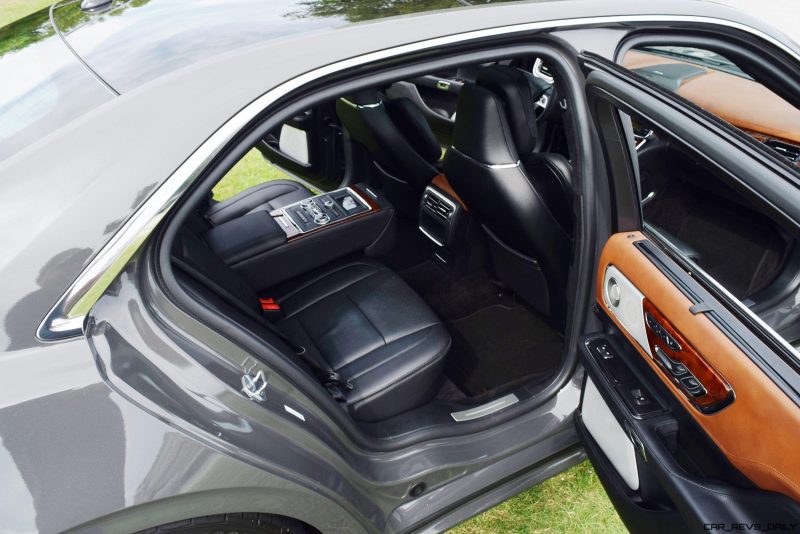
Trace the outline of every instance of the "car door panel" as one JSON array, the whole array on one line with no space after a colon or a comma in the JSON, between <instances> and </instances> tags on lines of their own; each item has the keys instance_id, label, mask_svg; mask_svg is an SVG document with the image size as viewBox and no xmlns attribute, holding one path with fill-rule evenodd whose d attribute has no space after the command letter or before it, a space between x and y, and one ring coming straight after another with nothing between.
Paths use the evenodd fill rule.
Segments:
<instances>
[{"instance_id":1,"label":"car door panel","mask_svg":"<svg viewBox=\"0 0 800 534\"><path fill-rule=\"evenodd\" d=\"M744 327L722 311L714 298L639 231L612 235L603 249L597 271L597 310L606 326L605 332L585 337L581 352L588 374L577 425L591 459L613 502L631 531L669 531L677 526L696 531L708 530L708 525L747 521L789 524L800 515L798 484L800 477L793 438L800 434L800 409L728 334ZM692 373L708 390L697 398L680 385L661 361L658 350L687 368L681 375ZM585 421L607 410L614 414L625 438L607 421ZM637 452L636 479L631 478L630 447ZM643 318L639 321L631 319L634 310ZM655 321L662 325L663 333L652 327ZM617 449L626 449L621 463ZM754 348L764 349L753 340L748 340Z\"/></svg>"},{"instance_id":2,"label":"car door panel","mask_svg":"<svg viewBox=\"0 0 800 534\"><path fill-rule=\"evenodd\" d=\"M686 365L691 371L703 364L719 379L727 380L735 395L735 400L715 414L704 414L698 407L697 401L676 385L656 360L636 342L625 328L620 328L631 340L653 370L735 466L760 487L800 499L800 464L796 460L796 436L800 435L800 410L722 330L703 313L693 313L694 303L645 256L636 244L646 240L640 232L613 235L605 247L599 263L599 273L612 265L621 270L645 296L646 301L669 317L671 327L696 350L699 359ZM620 326L605 296L605 288L598 286L597 303ZM766 440L757 429L783 428ZM653 330L648 328L650 338ZM701 381L706 377L698 376Z\"/></svg>"}]
</instances>

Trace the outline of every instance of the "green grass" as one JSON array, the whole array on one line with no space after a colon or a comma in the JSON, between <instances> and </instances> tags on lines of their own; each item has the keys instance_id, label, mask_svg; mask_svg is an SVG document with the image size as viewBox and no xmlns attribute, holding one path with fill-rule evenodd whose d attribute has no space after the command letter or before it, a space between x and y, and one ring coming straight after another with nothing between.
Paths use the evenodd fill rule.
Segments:
<instances>
[{"instance_id":1,"label":"green grass","mask_svg":"<svg viewBox=\"0 0 800 534\"><path fill-rule=\"evenodd\" d=\"M16 20L24 17L46 7L49 7L53 2L53 0L0 0L0 28Z\"/></svg>"},{"instance_id":2,"label":"green grass","mask_svg":"<svg viewBox=\"0 0 800 534\"><path fill-rule=\"evenodd\" d=\"M292 176L288 174L265 159L257 149L253 148L239 160L215 186L212 190L213 198L219 201L224 200L249 187L268 181L280 179L292 179Z\"/></svg>"},{"instance_id":3,"label":"green grass","mask_svg":"<svg viewBox=\"0 0 800 534\"><path fill-rule=\"evenodd\" d=\"M587 461L544 482L451 530L451 534L534 533L582 533L607 534L627 532L602 487L591 465Z\"/></svg>"},{"instance_id":4,"label":"green grass","mask_svg":"<svg viewBox=\"0 0 800 534\"><path fill-rule=\"evenodd\" d=\"M528 533L585 533L603 534L622 533L626 531L588 462L584 462L468 521L452 530L453 534ZM242 190L266 181L278 179L292 179L290 175L265 160L258 150L252 149L239 161L213 189L213 195L216 200L225 200ZM0 27L49 5L51 0L0 0Z\"/></svg>"}]
</instances>

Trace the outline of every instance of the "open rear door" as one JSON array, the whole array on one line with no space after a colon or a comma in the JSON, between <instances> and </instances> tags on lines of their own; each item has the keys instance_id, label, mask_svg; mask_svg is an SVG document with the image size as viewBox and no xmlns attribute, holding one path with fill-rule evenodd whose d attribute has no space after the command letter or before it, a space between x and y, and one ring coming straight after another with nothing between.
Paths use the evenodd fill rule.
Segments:
<instances>
[{"instance_id":1,"label":"open rear door","mask_svg":"<svg viewBox=\"0 0 800 534\"><path fill-rule=\"evenodd\" d=\"M577 424L589 456L621 517L632 532L688 532L729 531L739 525L752 525L745 530L797 530L800 519L800 456L797 445L800 434L800 409L744 352L770 350L761 344L707 292L639 231L614 234L605 246L598 268L596 304L606 326L603 332L586 337L581 356L588 371Z\"/></svg>"},{"instance_id":2,"label":"open rear door","mask_svg":"<svg viewBox=\"0 0 800 534\"><path fill-rule=\"evenodd\" d=\"M796 354L783 340L770 339L770 332L744 306L732 304L732 297L695 270L679 250L642 222L634 148L625 139L625 118L639 113L675 136L686 133L688 145L696 149L708 139L701 156L725 167L727 158L748 166L752 160L732 153L735 143L724 147L711 130L698 133L702 125L653 94L629 84L611 68L594 61L589 67L588 92L606 150L613 181L609 194L612 199L613 228L596 267L596 313L603 327L582 339L580 356L587 372L576 424L591 462L627 527L636 533L800 531L800 402ZM767 179L764 171L746 176Z\"/></svg>"}]
</instances>

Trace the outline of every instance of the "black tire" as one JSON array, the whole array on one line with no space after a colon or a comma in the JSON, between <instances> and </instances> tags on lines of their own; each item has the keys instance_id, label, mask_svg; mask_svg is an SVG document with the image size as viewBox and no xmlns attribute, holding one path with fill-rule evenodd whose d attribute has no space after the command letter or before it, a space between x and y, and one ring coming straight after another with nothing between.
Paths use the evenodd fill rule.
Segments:
<instances>
[{"instance_id":1,"label":"black tire","mask_svg":"<svg viewBox=\"0 0 800 534\"><path fill-rule=\"evenodd\" d=\"M253 513L232 513L206 516L170 523L141 531L136 534L310 534L317 531L299 521L289 518L269 514Z\"/></svg>"}]
</instances>

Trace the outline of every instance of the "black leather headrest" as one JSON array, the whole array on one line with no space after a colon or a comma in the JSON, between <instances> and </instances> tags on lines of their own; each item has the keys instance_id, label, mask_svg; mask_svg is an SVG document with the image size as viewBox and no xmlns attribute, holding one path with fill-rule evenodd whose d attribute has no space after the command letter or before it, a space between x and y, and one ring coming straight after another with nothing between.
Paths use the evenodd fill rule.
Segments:
<instances>
[{"instance_id":1,"label":"black leather headrest","mask_svg":"<svg viewBox=\"0 0 800 534\"><path fill-rule=\"evenodd\" d=\"M478 74L476 81L478 85L495 93L501 98L518 152L523 155L533 151L536 145L537 129L534 104L548 86L530 74L513 67L502 65L494 65L482 69Z\"/></svg>"},{"instance_id":2,"label":"black leather headrest","mask_svg":"<svg viewBox=\"0 0 800 534\"><path fill-rule=\"evenodd\" d=\"M404 97L385 101L389 115L393 123L403 136L423 159L432 164L436 163L441 158L441 146L424 116L418 107L409 99Z\"/></svg>"},{"instance_id":3,"label":"black leather headrest","mask_svg":"<svg viewBox=\"0 0 800 534\"><path fill-rule=\"evenodd\" d=\"M395 180L404 182L420 193L438 172L433 165L439 158L441 150L423 116L415 118L402 102L396 103L382 99L382 95L376 90L367 90L336 100L336 112L343 125L355 141L364 146L383 171L391 175Z\"/></svg>"},{"instance_id":4,"label":"black leather headrest","mask_svg":"<svg viewBox=\"0 0 800 534\"><path fill-rule=\"evenodd\" d=\"M517 164L519 157L506 115L503 102L497 94L471 83L465 83L460 92L457 104L456 119L453 135L453 147L459 152L481 163L489 165Z\"/></svg>"}]
</instances>

